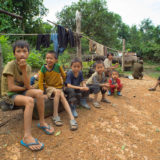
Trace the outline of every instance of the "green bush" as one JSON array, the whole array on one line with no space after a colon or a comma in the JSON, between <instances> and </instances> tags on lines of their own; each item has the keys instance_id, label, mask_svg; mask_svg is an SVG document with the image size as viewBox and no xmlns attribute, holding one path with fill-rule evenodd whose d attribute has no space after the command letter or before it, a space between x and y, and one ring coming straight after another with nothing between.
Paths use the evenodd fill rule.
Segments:
<instances>
[{"instance_id":1,"label":"green bush","mask_svg":"<svg viewBox=\"0 0 160 160\"><path fill-rule=\"evenodd\" d=\"M3 61L4 65L5 64L9 61L13 60L14 58L14 57L11 44L9 44L8 39L8 37L4 36L0 36L0 43L2 51Z\"/></svg>"},{"instance_id":2,"label":"green bush","mask_svg":"<svg viewBox=\"0 0 160 160\"><path fill-rule=\"evenodd\" d=\"M156 71L160 71L160 67L156 67L155 69Z\"/></svg>"},{"instance_id":3,"label":"green bush","mask_svg":"<svg viewBox=\"0 0 160 160\"><path fill-rule=\"evenodd\" d=\"M58 57L58 62L59 64L65 66L63 65L70 67L70 65L71 59L70 54L66 53L68 52L66 50L63 54Z\"/></svg>"},{"instance_id":4,"label":"green bush","mask_svg":"<svg viewBox=\"0 0 160 160\"><path fill-rule=\"evenodd\" d=\"M28 60L27 58L27 63L33 68L41 68L41 67L45 62L45 60L43 59L41 54L40 53L36 53L32 52L29 54Z\"/></svg>"}]
</instances>

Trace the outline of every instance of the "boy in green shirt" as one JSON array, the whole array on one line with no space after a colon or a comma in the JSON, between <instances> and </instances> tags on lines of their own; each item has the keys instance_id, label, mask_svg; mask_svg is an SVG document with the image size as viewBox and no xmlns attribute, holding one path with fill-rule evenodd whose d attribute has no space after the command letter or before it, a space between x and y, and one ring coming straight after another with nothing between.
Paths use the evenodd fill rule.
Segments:
<instances>
[{"instance_id":1,"label":"boy in green shirt","mask_svg":"<svg viewBox=\"0 0 160 160\"><path fill-rule=\"evenodd\" d=\"M44 117L44 102L43 93L41 90L35 89L34 90L32 86L30 86L30 77L31 69L29 65L27 65L26 61L28 57L29 53L29 44L25 41L21 40L14 42L13 48L13 52L16 59L12 61L8 62L3 71L2 76L1 89L2 87L2 97L5 101L5 103L10 104L10 109L12 109L16 106L20 107L23 106L25 107L24 114L24 136L21 142L22 145L32 150L33 151L41 150L44 148L44 144L40 142L35 138L32 136L31 131L32 116L34 105L34 98L38 99L37 100L37 107L39 115L40 122L37 126L41 129L47 134L53 134L54 130L53 127L50 126L45 122Z\"/></svg>"},{"instance_id":2,"label":"boy in green shirt","mask_svg":"<svg viewBox=\"0 0 160 160\"><path fill-rule=\"evenodd\" d=\"M78 129L78 125L72 114L70 107L67 101L63 92L63 85L66 78L66 75L61 65L60 66L57 62L56 52L55 54L53 51L48 51L46 55L46 64L44 64L41 68L39 76L39 90L40 88L43 92L44 90L44 81L45 83L45 87L48 98L53 98L53 110L54 110L52 119L55 125L58 126L62 126L63 124L58 113L59 102L61 101L63 105L69 116L70 120L70 129L72 130L76 130Z\"/></svg>"}]
</instances>

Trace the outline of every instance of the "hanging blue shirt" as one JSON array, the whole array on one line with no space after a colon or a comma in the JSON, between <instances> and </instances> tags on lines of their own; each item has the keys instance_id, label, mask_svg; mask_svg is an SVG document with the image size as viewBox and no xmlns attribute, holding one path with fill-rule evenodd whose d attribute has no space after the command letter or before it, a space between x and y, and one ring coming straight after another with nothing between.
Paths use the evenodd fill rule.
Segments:
<instances>
[{"instance_id":1,"label":"hanging blue shirt","mask_svg":"<svg viewBox=\"0 0 160 160\"><path fill-rule=\"evenodd\" d=\"M64 52L65 49L63 48L59 48L58 39L58 34L56 33L52 33L51 36L51 41L53 42L54 46L54 51L55 51L57 55L57 59L59 55L60 52L60 54Z\"/></svg>"}]
</instances>

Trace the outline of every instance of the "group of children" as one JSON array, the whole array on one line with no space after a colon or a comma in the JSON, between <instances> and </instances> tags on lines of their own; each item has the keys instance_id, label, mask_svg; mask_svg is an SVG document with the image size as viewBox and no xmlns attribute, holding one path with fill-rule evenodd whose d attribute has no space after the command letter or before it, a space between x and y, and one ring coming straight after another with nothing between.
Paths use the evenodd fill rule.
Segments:
<instances>
[{"instance_id":1,"label":"group of children","mask_svg":"<svg viewBox=\"0 0 160 160\"><path fill-rule=\"evenodd\" d=\"M76 110L77 104L79 104L86 109L90 109L90 107L87 103L87 99L89 96L89 94L94 94L93 106L99 109L100 105L97 99L98 97L98 93L101 92L102 96L101 102L110 103L106 98L106 93L107 91L109 96L115 93L121 97L121 93L122 85L120 81L118 72L113 69L111 73L108 82L105 72L105 67L103 61L97 61L95 64L95 73L86 81L84 80L82 70L82 61L78 58L74 58L71 62L71 69L66 74L62 67L58 64L58 60L56 54L52 51L46 52L46 63L41 68L39 73L34 77L33 76L30 82L30 76L31 70L30 66L26 63L29 53L29 44L25 41L21 40L15 42L13 46L13 52L16 60L7 63L3 71L2 76L2 98L5 102L5 103L9 104L12 110L15 106L25 106L24 115L24 136L20 143L33 151L41 150L44 148L44 144L32 136L31 131L32 116L34 105L34 97L37 101L37 107L39 115L39 122L37 125L37 127L44 131L46 134L51 135L54 133L54 128L46 123L44 119L44 92L49 99L53 99L53 114L52 118L53 122L56 126L62 126L63 124L59 115L58 114L58 109L60 101L63 104L64 108L68 114L70 120L69 122L71 130L78 130L78 125L75 119L79 116ZM37 87L33 86L35 78L38 80L38 89L34 89Z\"/></svg>"}]
</instances>

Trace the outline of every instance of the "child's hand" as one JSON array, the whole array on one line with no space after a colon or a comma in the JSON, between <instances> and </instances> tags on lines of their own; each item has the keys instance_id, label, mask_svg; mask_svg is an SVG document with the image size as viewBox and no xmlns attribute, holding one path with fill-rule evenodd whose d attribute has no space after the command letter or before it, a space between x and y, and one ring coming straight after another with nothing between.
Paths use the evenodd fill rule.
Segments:
<instances>
[{"instance_id":1,"label":"child's hand","mask_svg":"<svg viewBox=\"0 0 160 160\"><path fill-rule=\"evenodd\" d=\"M119 65L118 63L117 63L113 66L117 68Z\"/></svg>"},{"instance_id":2,"label":"child's hand","mask_svg":"<svg viewBox=\"0 0 160 160\"><path fill-rule=\"evenodd\" d=\"M47 95L43 95L44 100L45 99L48 99L48 96Z\"/></svg>"},{"instance_id":3,"label":"child's hand","mask_svg":"<svg viewBox=\"0 0 160 160\"><path fill-rule=\"evenodd\" d=\"M104 86L103 88L102 86L102 90L108 90L108 87Z\"/></svg>"},{"instance_id":4,"label":"child's hand","mask_svg":"<svg viewBox=\"0 0 160 160\"><path fill-rule=\"evenodd\" d=\"M35 87L34 86L30 86L29 89L35 89Z\"/></svg>"},{"instance_id":5,"label":"child's hand","mask_svg":"<svg viewBox=\"0 0 160 160\"><path fill-rule=\"evenodd\" d=\"M118 84L116 82L115 87L118 88Z\"/></svg>"},{"instance_id":6,"label":"child's hand","mask_svg":"<svg viewBox=\"0 0 160 160\"><path fill-rule=\"evenodd\" d=\"M110 84L109 83L105 83L104 86L106 87L110 87Z\"/></svg>"},{"instance_id":7,"label":"child's hand","mask_svg":"<svg viewBox=\"0 0 160 160\"><path fill-rule=\"evenodd\" d=\"M25 59L19 59L21 60L17 62L19 66L22 71L25 70L26 70L27 64Z\"/></svg>"},{"instance_id":8,"label":"child's hand","mask_svg":"<svg viewBox=\"0 0 160 160\"><path fill-rule=\"evenodd\" d=\"M81 90L84 91L88 91L90 89L87 87L81 87L80 91Z\"/></svg>"}]
</instances>

